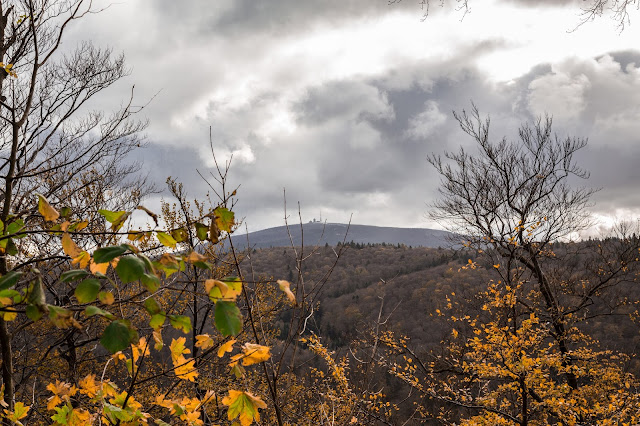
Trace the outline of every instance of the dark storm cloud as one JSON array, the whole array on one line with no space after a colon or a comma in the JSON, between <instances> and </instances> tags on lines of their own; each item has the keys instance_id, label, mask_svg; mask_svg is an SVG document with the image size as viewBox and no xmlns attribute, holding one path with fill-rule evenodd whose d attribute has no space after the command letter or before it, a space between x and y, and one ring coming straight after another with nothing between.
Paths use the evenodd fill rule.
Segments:
<instances>
[{"instance_id":1,"label":"dark storm cloud","mask_svg":"<svg viewBox=\"0 0 640 426\"><path fill-rule=\"evenodd\" d=\"M134 151L130 155L131 161L138 161L144 165L144 171L148 176L151 181L155 182L162 194L167 195L165 182L168 177L172 177L183 183L189 192L195 195L206 192L205 188L206 184L198 175L197 170L208 170L202 156L194 148L183 145L160 145L152 143L148 143L144 148Z\"/></svg>"}]
</instances>

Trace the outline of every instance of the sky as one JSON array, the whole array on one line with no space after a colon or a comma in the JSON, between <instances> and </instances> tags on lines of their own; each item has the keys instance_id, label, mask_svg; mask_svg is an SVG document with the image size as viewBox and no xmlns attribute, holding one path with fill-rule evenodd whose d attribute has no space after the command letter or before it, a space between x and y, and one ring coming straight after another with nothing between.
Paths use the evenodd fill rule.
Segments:
<instances>
[{"instance_id":1,"label":"sky","mask_svg":"<svg viewBox=\"0 0 640 426\"><path fill-rule=\"evenodd\" d=\"M191 197L202 199L210 188L202 177L215 170L210 145L221 165L232 157L228 188L238 187L235 210L249 231L284 225L285 203L289 222L298 222L298 204L303 222L320 218L324 221L385 226L443 228L427 218L430 203L438 197L439 177L426 160L428 155L454 151L461 146L473 149L473 141L459 129L452 112L467 109L475 102L482 114L491 116L493 138L515 138L519 124L545 114L552 114L557 135L589 138L589 144L575 156L578 163L592 173L589 180L580 184L602 189L594 196L592 211L602 229L615 220L640 218L640 135L640 13L631 10L631 23L622 31L608 15L579 26L581 1L470 0L468 13L456 9L457 1L434 2L426 20L416 0L389 4L388 0L210 0L120 0L98 14L87 16L70 28L64 47L85 39L125 54L131 73L93 101L92 107L108 110L121 106L134 88L135 104L146 106L140 114L149 120L146 147L134 154L161 189L168 175L182 182ZM146 201L154 209L166 192Z\"/></svg>"}]
</instances>

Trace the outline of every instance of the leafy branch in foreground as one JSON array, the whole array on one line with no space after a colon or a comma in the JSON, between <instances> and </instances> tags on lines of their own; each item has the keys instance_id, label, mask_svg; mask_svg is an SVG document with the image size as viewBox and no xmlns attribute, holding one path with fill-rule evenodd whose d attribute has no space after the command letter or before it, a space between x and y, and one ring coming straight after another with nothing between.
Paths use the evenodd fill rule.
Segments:
<instances>
[{"instance_id":1,"label":"leafy branch in foreground","mask_svg":"<svg viewBox=\"0 0 640 426\"><path fill-rule=\"evenodd\" d=\"M247 342L236 350L236 337L243 332L243 319L236 302L243 291L244 283L236 277L213 278L216 260L195 250L175 251L177 245L185 242L187 235L195 235L200 242L215 246L224 236L233 232L235 221L233 212L222 206L215 207L203 218L209 220L204 233L202 220L186 224L178 230L162 231L128 232L128 242L116 241L112 234L113 244L97 248L91 253L79 246L68 232L71 222L60 214L43 196L39 195L37 208L46 223L48 233L56 237L72 265L80 268L60 272L56 286L69 286L73 298L62 304L49 301L43 284L42 273L34 268L23 271L11 270L0 278L0 311L5 322L17 321L22 313L29 320L25 326L45 321L64 332L85 334L97 330L96 338L109 353L101 379L94 373L78 377L77 381L56 380L45 387L51 393L44 410L37 401L35 407L16 402L11 409L8 404L0 417L16 422L35 416L48 417L57 424L87 424L97 420L107 424L135 423L146 424L152 420L159 424L167 413L190 424L202 424L216 392L208 390L200 396L169 398L166 393L156 397L146 409L133 393L142 392L141 386L147 382L172 380L175 386L188 383L197 384L200 369L216 354L219 359L229 356L228 373L238 378L245 376L245 368L268 360L271 356L268 346ZM207 300L213 313L209 327L214 332L194 334L194 347L201 351L197 356L186 345L186 337L172 337L169 346L165 345L163 334L176 335L171 329L188 336L193 331L192 314L181 313L176 307L184 297L185 287L176 286L176 277L190 268L202 272L192 295ZM258 410L267 407L260 398L247 391L230 388L220 404L228 406L228 419L238 419L243 426L260 419ZM104 209L99 212L114 230L121 230L132 213L127 211L112 212ZM124 365L129 379L111 381L103 376L111 362ZM154 360L169 350L170 365L161 366ZM28 238L31 231L25 231L20 238ZM145 255L151 245L153 256ZM140 337L141 332L150 333L147 337ZM83 227L74 231L81 234Z\"/></svg>"}]
</instances>

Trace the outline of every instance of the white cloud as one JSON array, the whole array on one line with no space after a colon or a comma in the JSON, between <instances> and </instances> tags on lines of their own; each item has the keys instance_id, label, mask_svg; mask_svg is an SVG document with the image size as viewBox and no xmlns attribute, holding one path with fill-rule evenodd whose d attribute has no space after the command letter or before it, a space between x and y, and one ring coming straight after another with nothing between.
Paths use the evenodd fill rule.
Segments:
<instances>
[{"instance_id":1,"label":"white cloud","mask_svg":"<svg viewBox=\"0 0 640 426\"><path fill-rule=\"evenodd\" d=\"M583 74L573 76L561 71L555 71L551 74L548 74L540 77L531 82L529 86L530 92L528 98L528 104L531 111L534 115L543 115L547 113L552 115L559 120L569 120L578 117L586 106L585 93L590 87L590 82L587 76Z\"/></svg>"},{"instance_id":2,"label":"white cloud","mask_svg":"<svg viewBox=\"0 0 640 426\"><path fill-rule=\"evenodd\" d=\"M640 131L640 70L630 63L622 70L615 58L602 53L638 47L640 25L634 25L619 35L607 20L600 20L567 34L576 19L575 8L543 5L534 9L496 0L477 3L461 23L460 13L439 9L423 23L418 9L405 0L398 8L367 0L314 1L274 0L266 8L250 0L195 1L188 7L170 0L124 0L103 13L78 22L72 35L125 51L133 74L94 107L109 110L130 93L131 85L136 84L136 99L145 101L161 91L145 112L152 122L147 134L154 147L166 148L165 156L140 154L155 175L167 171L182 180L199 181L192 164L203 165L209 157L209 126L220 161L235 156L231 174L241 185L239 209L257 227L282 224L282 187L290 189L289 202L301 201L314 215L321 209L336 215L334 221L343 221L354 211L356 223L419 225L427 202L435 196L437 181L426 166L425 155L468 143L447 112L468 107L470 98L494 119L496 135L501 136L505 126L513 130L524 114L552 113L563 130L579 130L581 136L591 135L591 147L600 148L609 144L620 150L614 157L612 149L585 154L584 161L603 169L594 175L594 186L603 182L623 188L603 210L611 209L614 203L640 204L624 193L635 181L619 171L633 165L620 166L618 159L627 159ZM542 62L553 64L551 73L532 74L526 82L520 77ZM603 180L605 174L614 174L617 179ZM500 82L514 80L510 87ZM398 143L409 138L416 143ZM192 152L200 158L189 161Z\"/></svg>"},{"instance_id":3,"label":"white cloud","mask_svg":"<svg viewBox=\"0 0 640 426\"><path fill-rule=\"evenodd\" d=\"M423 111L409 119L408 127L405 133L408 137L415 139L424 139L432 135L435 130L443 124L445 123L447 116L440 111L437 102L432 100L425 102Z\"/></svg>"}]
</instances>

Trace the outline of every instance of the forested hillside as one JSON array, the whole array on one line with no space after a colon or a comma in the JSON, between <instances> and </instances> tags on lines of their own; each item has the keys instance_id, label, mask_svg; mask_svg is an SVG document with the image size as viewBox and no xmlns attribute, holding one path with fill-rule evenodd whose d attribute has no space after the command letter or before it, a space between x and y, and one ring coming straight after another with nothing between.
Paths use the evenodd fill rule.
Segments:
<instances>
[{"instance_id":1,"label":"forested hillside","mask_svg":"<svg viewBox=\"0 0 640 426\"><path fill-rule=\"evenodd\" d=\"M381 309L383 317L389 318L386 327L409 337L416 349L425 350L437 348L451 333L451 324L435 313L439 310L443 312L449 298L458 301L469 314L479 309L477 295L492 280L499 280L500 276L484 254L469 249L455 250L440 248L410 248L406 246L349 244L334 267L338 247L326 247L306 248L311 254L303 263L302 276L306 283L321 283L330 272L317 299L319 308L311 319L311 330L318 333L333 348L345 348L363 332L375 324ZM640 344L640 329L625 315L604 315L582 322L581 327L600 342L604 348L620 350L632 356ZM260 280L269 280L280 275L291 281L297 281L295 253L290 247L253 250L241 264L247 273L252 273ZM586 268L585 261L588 257L584 252L601 243L617 244L610 240L556 245L554 249L560 252L571 250L577 254L570 262L553 266L568 271L578 268ZM619 292L618 297L637 297L638 288L632 278ZM608 309L602 300L594 300L593 308ZM474 270L468 267L470 261L478 263ZM278 327L286 327L286 322L281 319Z\"/></svg>"},{"instance_id":2,"label":"forested hillside","mask_svg":"<svg viewBox=\"0 0 640 426\"><path fill-rule=\"evenodd\" d=\"M428 413L442 409L436 393L428 399L417 398L405 381L410 379L403 374L391 374L385 371L397 362L396 355L405 360L413 358L430 366L424 373L441 380L432 363L451 355L452 348L457 348L461 338L471 338L479 334L476 321L459 323L465 316L490 323L492 316L486 314L487 283L500 283L500 275L489 253L472 249L410 248L406 246L349 244L345 246L305 248L270 248L250 251L242 263L247 275L259 281L272 279L278 272L285 271L288 279L302 283L308 288L321 288L313 301L317 306L304 333L314 333L334 352L335 359L348 358L352 367L347 377L355 384L363 384L362 355L367 358L376 340L393 348L386 352L380 347L380 353L366 363L367 386L378 386L379 392L396 407L386 414L392 424L399 424L416 415L416 409L424 410L422 422L438 424ZM636 303L626 304L637 299L637 285L635 271L627 281L618 284L614 298L593 297L588 314L574 322L576 329L595 351L614 351L624 362L624 371L636 375L640 373L640 361L636 356L640 338L640 325L633 320ZM591 273L604 265L592 263L604 253L613 253L629 242L613 239L554 244L553 249L562 261L548 259L545 266L559 276L577 276ZM283 336L288 334L289 312L285 310L273 320ZM448 405L447 417L455 418L474 412L464 408L464 404ZM296 268L296 254L305 258L299 278ZM307 361L319 368L327 368L321 357ZM387 337L392 336L402 342L402 350ZM444 371L455 367L451 364Z\"/></svg>"}]
</instances>

